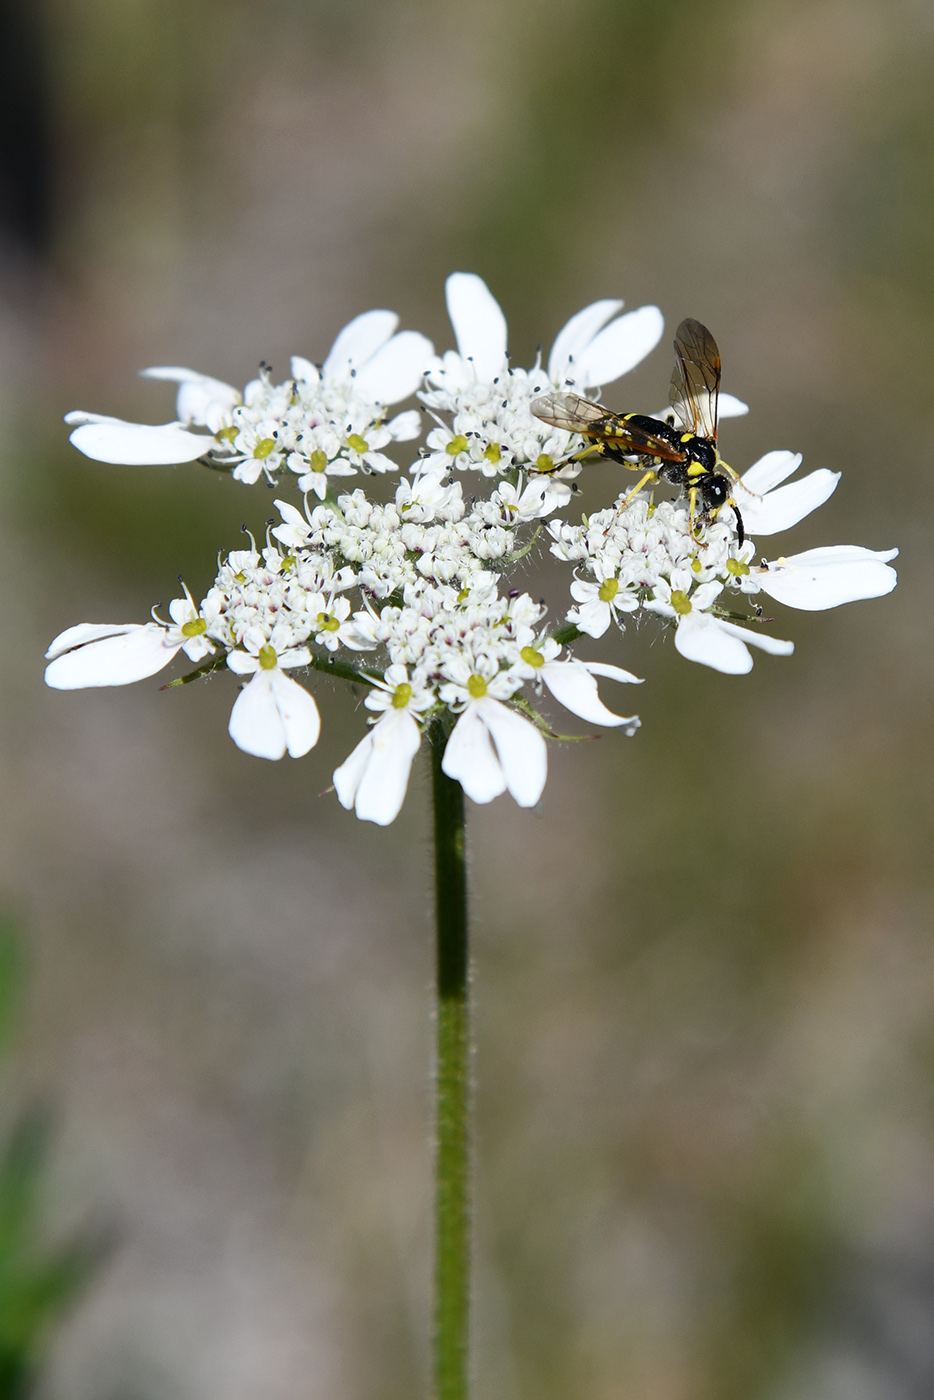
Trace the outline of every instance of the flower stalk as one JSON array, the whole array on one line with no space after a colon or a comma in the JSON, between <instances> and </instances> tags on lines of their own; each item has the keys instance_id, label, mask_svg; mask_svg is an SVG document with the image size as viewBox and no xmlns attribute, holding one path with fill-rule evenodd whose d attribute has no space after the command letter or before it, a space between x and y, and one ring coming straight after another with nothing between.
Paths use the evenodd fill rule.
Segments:
<instances>
[{"instance_id":1,"label":"flower stalk","mask_svg":"<svg viewBox=\"0 0 934 1400\"><path fill-rule=\"evenodd\" d=\"M434 1391L436 1400L466 1400L468 1380L468 1339L470 1290L470 1206L469 957L468 948L464 794L460 783L448 777L441 766L450 728L439 716L430 726L435 855L437 1020L436 1085L434 1333Z\"/></svg>"}]
</instances>

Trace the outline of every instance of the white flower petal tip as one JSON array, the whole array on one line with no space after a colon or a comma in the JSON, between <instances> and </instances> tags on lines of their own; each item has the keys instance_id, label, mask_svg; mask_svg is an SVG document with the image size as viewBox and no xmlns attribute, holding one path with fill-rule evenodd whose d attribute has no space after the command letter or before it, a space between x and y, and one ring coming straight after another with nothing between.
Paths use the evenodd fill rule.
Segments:
<instances>
[{"instance_id":1,"label":"white flower petal tip","mask_svg":"<svg viewBox=\"0 0 934 1400\"><path fill-rule=\"evenodd\" d=\"M488 803L507 789L521 807L534 807L539 800L547 777L547 748L543 737L534 726L499 701L488 696L470 703L459 718L448 740L442 762L442 770L450 777L460 782L466 794L477 804Z\"/></svg>"},{"instance_id":2,"label":"white flower petal tip","mask_svg":"<svg viewBox=\"0 0 934 1400\"><path fill-rule=\"evenodd\" d=\"M213 405L228 413L240 400L240 395L234 387L217 379L183 367L161 366L144 369L140 373L141 377L178 383L179 387L176 406L179 419L184 422L201 425L206 425L209 410Z\"/></svg>"},{"instance_id":3,"label":"white flower petal tip","mask_svg":"<svg viewBox=\"0 0 934 1400\"><path fill-rule=\"evenodd\" d=\"M492 381L502 370L506 362L507 340L507 323L501 308L482 278L475 274L458 272L450 275L446 281L446 301L460 356L464 361L471 361L478 380Z\"/></svg>"},{"instance_id":4,"label":"white flower petal tip","mask_svg":"<svg viewBox=\"0 0 934 1400\"><path fill-rule=\"evenodd\" d=\"M587 722L610 727L623 727L630 736L641 725L637 716L625 717L616 715L605 706L599 697L595 676L599 674L622 681L640 683L636 677L618 668L600 663L587 663L576 660L544 664L540 672L542 680L552 695L568 710Z\"/></svg>"},{"instance_id":5,"label":"white flower petal tip","mask_svg":"<svg viewBox=\"0 0 934 1400\"><path fill-rule=\"evenodd\" d=\"M51 663L45 671L46 685L59 690L125 685L147 678L167 666L182 645L166 645L166 629L151 623L121 625L83 624L67 629L54 640L46 654Z\"/></svg>"},{"instance_id":6,"label":"white flower petal tip","mask_svg":"<svg viewBox=\"0 0 934 1400\"><path fill-rule=\"evenodd\" d=\"M840 479L840 474L821 468L786 486L779 485L797 469L801 462L801 455L786 451L774 451L765 455L745 473L738 484L737 501L741 510L746 533L751 536L767 536L790 528L827 501L834 491Z\"/></svg>"},{"instance_id":7,"label":"white flower petal tip","mask_svg":"<svg viewBox=\"0 0 934 1400\"><path fill-rule=\"evenodd\" d=\"M356 375L356 389L382 404L393 404L411 396L419 386L434 352L433 343L416 331L402 331L395 335L366 362ZM415 432L408 436L416 436L422 425L419 416Z\"/></svg>"},{"instance_id":8,"label":"white flower petal tip","mask_svg":"<svg viewBox=\"0 0 934 1400\"><path fill-rule=\"evenodd\" d=\"M421 735L418 725L407 710L391 709L386 712L333 775L334 786L342 806L347 810L354 809L358 818L383 826L390 824L398 814L404 802L412 763L420 745Z\"/></svg>"},{"instance_id":9,"label":"white flower petal tip","mask_svg":"<svg viewBox=\"0 0 934 1400\"><path fill-rule=\"evenodd\" d=\"M548 375L554 384L569 380L585 388L612 383L639 363L658 343L663 333L664 321L659 308L648 305L610 321L623 304L620 300L603 300L586 307L569 321L557 336L548 363Z\"/></svg>"},{"instance_id":10,"label":"white flower petal tip","mask_svg":"<svg viewBox=\"0 0 934 1400\"><path fill-rule=\"evenodd\" d=\"M899 550L873 551L859 546L832 546L812 550L771 562L758 575L762 590L777 601L800 610L817 611L836 607L849 602L885 596L896 587L897 573L887 562L897 556Z\"/></svg>"},{"instance_id":11,"label":"white flower petal tip","mask_svg":"<svg viewBox=\"0 0 934 1400\"><path fill-rule=\"evenodd\" d=\"M664 330L664 319L658 306L648 305L618 317L597 334L591 342L581 353L576 365L576 374L582 384L594 387L611 383L640 363L658 345Z\"/></svg>"},{"instance_id":12,"label":"white flower petal tip","mask_svg":"<svg viewBox=\"0 0 934 1400\"><path fill-rule=\"evenodd\" d=\"M685 658L708 666L725 674L747 674L752 668L754 662L747 646L753 645L774 655L791 655L794 649L793 643L757 633L709 614L695 610L679 619L675 640L676 649Z\"/></svg>"},{"instance_id":13,"label":"white flower petal tip","mask_svg":"<svg viewBox=\"0 0 934 1400\"><path fill-rule=\"evenodd\" d=\"M320 733L320 716L314 699L303 687L277 669L271 670L257 670L239 695L233 707L228 728L230 736L241 750L254 756L275 760L281 759L287 751L292 758L303 757L316 743Z\"/></svg>"},{"instance_id":14,"label":"white flower petal tip","mask_svg":"<svg viewBox=\"0 0 934 1400\"><path fill-rule=\"evenodd\" d=\"M718 399L718 416L722 419L743 416L749 413L749 406L744 402L732 394L720 392Z\"/></svg>"},{"instance_id":15,"label":"white flower petal tip","mask_svg":"<svg viewBox=\"0 0 934 1400\"><path fill-rule=\"evenodd\" d=\"M135 424L113 419L92 419L90 415L73 413L66 416L65 422L80 421L80 425L70 434L70 442L87 457L104 463L122 465L168 465L194 461L210 450L213 440L209 436L190 433L178 424L154 425Z\"/></svg>"}]
</instances>

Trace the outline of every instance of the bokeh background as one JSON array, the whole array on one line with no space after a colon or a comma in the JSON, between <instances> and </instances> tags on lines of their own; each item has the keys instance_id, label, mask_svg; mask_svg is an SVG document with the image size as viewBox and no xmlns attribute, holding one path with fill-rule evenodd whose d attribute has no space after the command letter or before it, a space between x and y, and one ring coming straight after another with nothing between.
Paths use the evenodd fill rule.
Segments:
<instances>
[{"instance_id":1,"label":"bokeh background","mask_svg":"<svg viewBox=\"0 0 934 1400\"><path fill-rule=\"evenodd\" d=\"M358 822L321 790L363 729L345 691L318 686L326 737L305 760L270 765L237 752L225 734L233 684L54 694L40 680L47 639L77 620L139 620L184 577L200 597L243 521L261 529L272 499L194 467L131 469L93 465L68 446L61 415L75 406L156 422L172 416L170 387L136 380L139 366L179 362L243 384L262 357L285 374L291 352L321 360L339 328L363 308L386 305L447 348L442 279L453 268L481 272L507 311L514 360L527 364L574 310L602 295L660 304L672 329L686 313L710 324L724 354L725 386L754 406L722 431L725 457L740 468L775 446L845 474L832 501L795 531L793 549L838 542L902 548L899 590L888 598L812 615L780 611L776 632L797 641L792 660L759 657L751 677L728 678L686 663L647 629L620 640L617 661L651 678L638 697L643 730L555 750L540 817L500 801L470 812L477 1010L476 1393L478 1400L905 1400L934 1394L934 976L930 693L934 270L934 10L923 0L542 0L267 0L4 0L0 252L0 440L4 566L0 860L3 901L25 950L11 1049L2 1071L4 1133L40 1098L54 1108L33 1223L39 1252L90 1231L107 1238L78 1301L50 1334L38 1390L48 1400L408 1400L427 1391L430 1227L429 1129L431 936L425 763L420 764L401 818L386 832ZM667 340L625 384L626 407L659 407L671 372ZM584 505L608 500L619 480L592 470Z\"/></svg>"}]
</instances>

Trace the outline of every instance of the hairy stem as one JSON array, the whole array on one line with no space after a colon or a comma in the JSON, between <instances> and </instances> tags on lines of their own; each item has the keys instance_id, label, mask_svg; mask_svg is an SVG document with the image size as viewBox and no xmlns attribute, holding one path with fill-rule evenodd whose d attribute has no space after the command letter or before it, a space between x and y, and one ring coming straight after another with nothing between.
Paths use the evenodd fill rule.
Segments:
<instances>
[{"instance_id":1,"label":"hairy stem","mask_svg":"<svg viewBox=\"0 0 934 1400\"><path fill-rule=\"evenodd\" d=\"M467 1400L470 1255L469 1002L464 795L460 784L444 775L441 765L449 728L439 717L431 726L435 857L437 956L437 1045L436 1084L434 1382L436 1400Z\"/></svg>"}]
</instances>

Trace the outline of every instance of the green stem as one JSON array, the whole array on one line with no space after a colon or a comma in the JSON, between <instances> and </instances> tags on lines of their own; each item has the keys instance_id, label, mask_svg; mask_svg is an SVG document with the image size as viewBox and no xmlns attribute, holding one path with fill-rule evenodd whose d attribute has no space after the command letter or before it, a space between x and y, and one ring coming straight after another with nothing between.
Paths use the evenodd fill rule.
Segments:
<instances>
[{"instance_id":1,"label":"green stem","mask_svg":"<svg viewBox=\"0 0 934 1400\"><path fill-rule=\"evenodd\" d=\"M460 784L444 775L441 764L450 728L439 717L431 726L435 856L437 949L437 1020L435 1218L434 1382L436 1400L467 1400L470 1251L469 1034L468 969L464 795Z\"/></svg>"}]
</instances>

